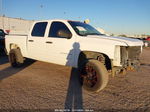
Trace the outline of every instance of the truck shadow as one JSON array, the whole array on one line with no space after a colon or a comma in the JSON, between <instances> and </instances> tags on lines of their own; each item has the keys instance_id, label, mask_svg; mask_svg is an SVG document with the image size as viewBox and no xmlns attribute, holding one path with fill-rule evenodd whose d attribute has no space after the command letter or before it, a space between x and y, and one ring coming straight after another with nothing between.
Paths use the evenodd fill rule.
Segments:
<instances>
[{"instance_id":1,"label":"truck shadow","mask_svg":"<svg viewBox=\"0 0 150 112\"><path fill-rule=\"evenodd\" d=\"M10 66L2 70L0 70L0 81L13 75L19 72L29 66L35 62L34 60L27 59L24 64L20 67L18 68L14 68ZM8 63L8 58L7 61Z\"/></svg>"},{"instance_id":2,"label":"truck shadow","mask_svg":"<svg viewBox=\"0 0 150 112\"><path fill-rule=\"evenodd\" d=\"M65 104L64 108L70 111L74 111L80 109L82 110L83 108L83 102L82 93L82 89L81 85L79 81L79 73L77 69L78 68L72 68L70 76L69 84L66 97ZM70 65L74 64L73 63L73 59L71 59L75 57L71 57L76 55L73 53L76 53L80 52L80 47L79 43L75 42L72 47L74 48L72 49L71 49L68 55L67 59L67 63L65 64Z\"/></svg>"},{"instance_id":3,"label":"truck shadow","mask_svg":"<svg viewBox=\"0 0 150 112\"><path fill-rule=\"evenodd\" d=\"M71 110L70 111L79 109L83 109L83 103L82 92L82 88L80 83L79 82L79 74L77 69L76 68L72 68L70 79L68 89L66 98L65 103L65 107L63 108L67 109Z\"/></svg>"},{"instance_id":4,"label":"truck shadow","mask_svg":"<svg viewBox=\"0 0 150 112\"><path fill-rule=\"evenodd\" d=\"M6 56L0 56L0 65L8 63L8 57Z\"/></svg>"}]
</instances>

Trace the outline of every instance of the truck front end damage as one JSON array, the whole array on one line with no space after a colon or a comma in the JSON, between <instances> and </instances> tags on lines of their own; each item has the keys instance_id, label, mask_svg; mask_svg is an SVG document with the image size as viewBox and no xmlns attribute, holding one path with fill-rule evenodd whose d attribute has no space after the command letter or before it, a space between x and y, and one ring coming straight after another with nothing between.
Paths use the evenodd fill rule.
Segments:
<instances>
[{"instance_id":1,"label":"truck front end damage","mask_svg":"<svg viewBox=\"0 0 150 112\"><path fill-rule=\"evenodd\" d=\"M121 53L120 51L121 59L121 65L125 68L133 68L137 69L139 67L140 63L139 58L140 58L141 50L141 46L132 46L128 47L120 47L120 49Z\"/></svg>"},{"instance_id":2,"label":"truck front end damage","mask_svg":"<svg viewBox=\"0 0 150 112\"><path fill-rule=\"evenodd\" d=\"M118 50L120 51L120 54L118 54L118 65L120 66L114 66L113 71L114 71L114 75L120 73L120 72L123 73L128 70L131 70L138 69L140 65L140 58L139 60L142 49L142 47L140 46L118 46Z\"/></svg>"}]
</instances>

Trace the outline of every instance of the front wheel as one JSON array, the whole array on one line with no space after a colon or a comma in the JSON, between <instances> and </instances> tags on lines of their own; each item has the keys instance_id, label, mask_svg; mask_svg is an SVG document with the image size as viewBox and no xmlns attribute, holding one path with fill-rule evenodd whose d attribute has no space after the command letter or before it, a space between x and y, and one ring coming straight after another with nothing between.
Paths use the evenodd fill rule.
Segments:
<instances>
[{"instance_id":1,"label":"front wheel","mask_svg":"<svg viewBox=\"0 0 150 112\"><path fill-rule=\"evenodd\" d=\"M98 92L106 87L106 86L108 82L108 73L106 69L106 68L103 63L102 63L97 60L91 59L92 60L87 60L87 62L85 62L84 66L80 75L81 80L83 85L83 88L89 91L94 92Z\"/></svg>"}]
</instances>

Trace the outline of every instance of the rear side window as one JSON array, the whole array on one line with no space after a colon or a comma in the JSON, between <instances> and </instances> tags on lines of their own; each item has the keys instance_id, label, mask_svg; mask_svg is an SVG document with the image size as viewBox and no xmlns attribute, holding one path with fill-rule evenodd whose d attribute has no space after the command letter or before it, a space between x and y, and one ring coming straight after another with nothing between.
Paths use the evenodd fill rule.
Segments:
<instances>
[{"instance_id":1,"label":"rear side window","mask_svg":"<svg viewBox=\"0 0 150 112\"><path fill-rule=\"evenodd\" d=\"M44 37L45 32L47 24L47 22L38 22L40 23L36 23L33 28L31 35L33 36L40 37Z\"/></svg>"}]
</instances>

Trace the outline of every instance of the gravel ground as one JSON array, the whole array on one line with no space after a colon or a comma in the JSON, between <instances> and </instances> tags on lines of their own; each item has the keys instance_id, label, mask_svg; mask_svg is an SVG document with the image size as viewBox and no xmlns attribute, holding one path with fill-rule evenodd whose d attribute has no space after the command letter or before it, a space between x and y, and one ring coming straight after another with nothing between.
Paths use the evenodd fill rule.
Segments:
<instances>
[{"instance_id":1,"label":"gravel ground","mask_svg":"<svg viewBox=\"0 0 150 112\"><path fill-rule=\"evenodd\" d=\"M12 68L8 62L7 56L1 56L0 59L0 111L12 111L10 112L17 111L22 111L24 112L29 111L33 112L34 111L44 111L42 112L49 111L47 112L54 111L60 111L66 109L66 111L69 109L75 109L71 111L78 111L111 112L150 112L150 49L144 49L141 58L141 68L137 71L131 71L126 74L128 75L119 75L113 78L110 77L109 84L105 89L98 93L91 93L86 91L81 88L78 82L77 77L77 70L69 67L66 67L54 64L47 63L36 61L29 60L20 68Z\"/></svg>"}]
</instances>

